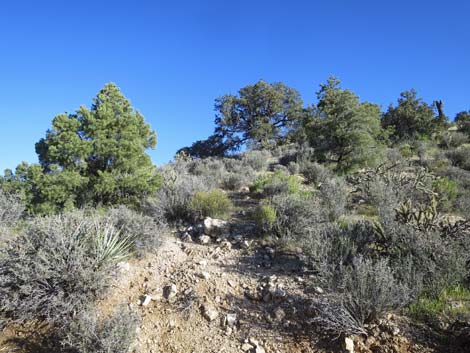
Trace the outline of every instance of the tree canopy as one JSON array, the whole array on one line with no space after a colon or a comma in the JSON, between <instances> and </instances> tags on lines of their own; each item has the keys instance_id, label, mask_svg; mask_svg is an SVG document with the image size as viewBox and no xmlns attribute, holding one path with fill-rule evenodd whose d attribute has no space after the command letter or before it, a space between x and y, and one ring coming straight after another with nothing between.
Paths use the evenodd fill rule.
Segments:
<instances>
[{"instance_id":1,"label":"tree canopy","mask_svg":"<svg viewBox=\"0 0 470 353\"><path fill-rule=\"evenodd\" d=\"M104 205L123 203L137 203L146 195L156 190L161 180L145 150L156 146L156 134L145 121L143 116L132 108L131 104L114 84L110 83L103 88L94 99L90 110L82 106L74 114L60 114L53 119L51 128L36 145L36 150L40 164L30 165L23 163L17 167L15 175L9 174L8 178L4 178L3 183L23 181L26 185L22 186L35 211L47 213L74 206L82 206L87 204Z\"/></svg>"},{"instance_id":2,"label":"tree canopy","mask_svg":"<svg viewBox=\"0 0 470 353\"><path fill-rule=\"evenodd\" d=\"M303 103L299 93L294 89L289 87L282 83L269 83L261 80L253 85L249 85L240 89L237 95L228 94L214 100L216 113L214 134L204 141L198 141L190 147L181 149L195 157L203 157L209 155L221 155L231 151L236 151L245 145L256 148L269 148L275 145L281 144L288 138L289 134L298 123L303 111Z\"/></svg>"},{"instance_id":3,"label":"tree canopy","mask_svg":"<svg viewBox=\"0 0 470 353\"><path fill-rule=\"evenodd\" d=\"M326 84L322 84L317 94L318 104L312 110L311 118L305 121L305 132L311 146L315 148L315 153L320 160L335 162L338 170L347 170L375 163L381 154L383 145L382 141L384 134L380 126L380 109L377 105L365 102L361 103L356 95L349 90L341 88L339 80L334 77L330 77Z\"/></svg>"},{"instance_id":4,"label":"tree canopy","mask_svg":"<svg viewBox=\"0 0 470 353\"><path fill-rule=\"evenodd\" d=\"M392 128L393 132L393 136L396 140L400 140L422 136L430 137L434 133L438 131L445 123L445 116L441 113L436 117L432 106L425 103L422 99L417 97L417 92L413 89L401 93L397 106L390 105L387 111L383 114L382 125L385 128Z\"/></svg>"}]
</instances>

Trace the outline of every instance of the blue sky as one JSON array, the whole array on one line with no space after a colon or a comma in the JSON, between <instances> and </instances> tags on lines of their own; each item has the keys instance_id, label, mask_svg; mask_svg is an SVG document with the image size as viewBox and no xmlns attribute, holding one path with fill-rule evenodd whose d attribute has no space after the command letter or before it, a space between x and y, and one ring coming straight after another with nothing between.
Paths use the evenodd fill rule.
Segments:
<instances>
[{"instance_id":1,"label":"blue sky","mask_svg":"<svg viewBox=\"0 0 470 353\"><path fill-rule=\"evenodd\" d=\"M149 152L155 163L161 164L170 160L177 149L207 136L212 132L214 115L213 107L214 99L226 93L236 93L239 88L261 79L284 82L300 91L305 102L313 102L319 85L332 73L363 99L381 104L384 109L405 89L414 88L428 103L440 98L444 101L446 113L452 117L459 111L470 109L470 2L462 0L434 1L297 0L171 1L88 1L16 1L0 1L0 169L13 168L23 160L35 163L34 143L43 137L53 117L61 112L72 112L82 105L89 106L99 89L107 82L115 82L157 132L159 140L156 150Z\"/></svg>"}]
</instances>

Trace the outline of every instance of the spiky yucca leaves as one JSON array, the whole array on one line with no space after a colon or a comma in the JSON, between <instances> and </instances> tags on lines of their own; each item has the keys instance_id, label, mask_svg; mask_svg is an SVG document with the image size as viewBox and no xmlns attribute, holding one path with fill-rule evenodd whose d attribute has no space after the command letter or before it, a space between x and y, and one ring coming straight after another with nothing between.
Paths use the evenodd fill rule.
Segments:
<instances>
[{"instance_id":1,"label":"spiky yucca leaves","mask_svg":"<svg viewBox=\"0 0 470 353\"><path fill-rule=\"evenodd\" d=\"M99 264L116 263L129 257L133 251L136 238L133 234L128 235L122 234L121 230L116 229L114 225L108 222L105 222L101 225L96 225L95 227L96 234L94 238L96 253L96 258Z\"/></svg>"}]
</instances>

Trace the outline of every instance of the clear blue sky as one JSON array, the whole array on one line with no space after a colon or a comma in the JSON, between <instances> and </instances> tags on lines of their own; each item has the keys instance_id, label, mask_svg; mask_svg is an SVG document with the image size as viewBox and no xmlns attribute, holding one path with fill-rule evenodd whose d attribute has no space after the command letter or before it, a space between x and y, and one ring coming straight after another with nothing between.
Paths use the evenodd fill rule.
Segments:
<instances>
[{"instance_id":1,"label":"clear blue sky","mask_svg":"<svg viewBox=\"0 0 470 353\"><path fill-rule=\"evenodd\" d=\"M118 1L83 0L77 1L15 1L0 2L0 170L9 167L13 168L23 160L35 163L34 143L43 136L55 114L74 111L81 105L89 106L94 96L104 84L111 81L116 83L157 132L159 140L156 150L150 152L154 162L160 164L169 161L177 149L212 133L214 116L213 103L215 98L226 93L236 93L239 88L258 80L281 81L300 90L305 102L313 102L319 85L331 74L339 75L344 86L353 89L362 99L379 103L385 108L397 99L400 92L413 87L428 103L440 98L444 101L447 114L452 117L459 111L470 109L470 2L463 0L432 1L292 0Z\"/></svg>"}]
</instances>

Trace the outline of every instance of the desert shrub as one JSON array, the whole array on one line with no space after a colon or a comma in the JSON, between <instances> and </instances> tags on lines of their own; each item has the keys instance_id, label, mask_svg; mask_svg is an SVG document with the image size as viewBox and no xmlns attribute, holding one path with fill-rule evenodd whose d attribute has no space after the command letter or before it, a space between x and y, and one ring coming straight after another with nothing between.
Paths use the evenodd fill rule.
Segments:
<instances>
[{"instance_id":1,"label":"desert shrub","mask_svg":"<svg viewBox=\"0 0 470 353\"><path fill-rule=\"evenodd\" d=\"M276 214L276 210L270 205L265 204L257 207L254 212L253 217L256 224L263 232L267 232L268 230L272 228L276 220L277 215Z\"/></svg>"},{"instance_id":2,"label":"desert shrub","mask_svg":"<svg viewBox=\"0 0 470 353\"><path fill-rule=\"evenodd\" d=\"M268 151L264 150L258 151L260 150L253 150L243 153L241 156L241 160L243 165L249 167L258 172L266 170L270 159L271 155Z\"/></svg>"},{"instance_id":3,"label":"desert shrub","mask_svg":"<svg viewBox=\"0 0 470 353\"><path fill-rule=\"evenodd\" d=\"M354 259L353 263L347 266L341 265L336 268L330 285L336 291L327 299L313 301L318 316L313 320L332 334L365 334L364 325L375 320L388 311L400 308L408 304L412 298L413 290L406 284L400 282L396 277L393 270L389 266L386 260L375 261L359 257Z\"/></svg>"},{"instance_id":4,"label":"desert shrub","mask_svg":"<svg viewBox=\"0 0 470 353\"><path fill-rule=\"evenodd\" d=\"M433 190L438 195L440 208L448 209L451 205L452 201L457 197L458 191L458 187L456 182L444 177L434 179L432 184Z\"/></svg>"},{"instance_id":5,"label":"desert shrub","mask_svg":"<svg viewBox=\"0 0 470 353\"><path fill-rule=\"evenodd\" d=\"M128 353L136 337L139 324L139 316L124 307L120 307L110 318L100 320L95 313L91 311L80 313L70 324L62 340L62 344L64 348L72 353Z\"/></svg>"},{"instance_id":6,"label":"desert shrub","mask_svg":"<svg viewBox=\"0 0 470 353\"><path fill-rule=\"evenodd\" d=\"M216 189L206 192L199 192L195 193L191 201L191 209L198 218L210 217L217 218L226 218L229 214L232 209L233 209L233 205L226 193L218 189Z\"/></svg>"},{"instance_id":7,"label":"desert shrub","mask_svg":"<svg viewBox=\"0 0 470 353\"><path fill-rule=\"evenodd\" d=\"M387 311L406 306L411 300L413 296L413 290L405 283L399 281L394 271L389 265L387 260L381 259L376 261L360 257L356 257L350 266L339 266L336 270L331 284L333 288L340 293L343 306L347 309L360 325L366 324L376 320L379 316Z\"/></svg>"},{"instance_id":8,"label":"desert shrub","mask_svg":"<svg viewBox=\"0 0 470 353\"><path fill-rule=\"evenodd\" d=\"M110 232L114 235L120 234L108 224L100 222L79 212L69 214L33 219L26 229L4 248L0 249L0 312L3 320L27 321L37 319L60 326L72 318L75 313L84 309L105 291L111 263L122 258L123 252L111 250L115 242L99 244L100 234L104 232ZM119 247L123 244L118 242Z\"/></svg>"},{"instance_id":9,"label":"desert shrub","mask_svg":"<svg viewBox=\"0 0 470 353\"><path fill-rule=\"evenodd\" d=\"M283 241L289 241L296 240L298 241L308 234L308 229L323 221L318 201L311 196L299 194L281 193L272 197L267 203L275 212L276 217L267 230L267 232Z\"/></svg>"},{"instance_id":10,"label":"desert shrub","mask_svg":"<svg viewBox=\"0 0 470 353\"><path fill-rule=\"evenodd\" d=\"M468 171L470 171L470 146L467 145L463 145L453 150L449 150L446 155L450 159L453 164L454 165L459 167Z\"/></svg>"},{"instance_id":11,"label":"desert shrub","mask_svg":"<svg viewBox=\"0 0 470 353\"><path fill-rule=\"evenodd\" d=\"M282 193L299 193L301 185L301 181L297 176L288 175L282 172L278 172L273 174L266 174L259 176L251 186L250 189L251 192L261 194L264 196L271 196Z\"/></svg>"},{"instance_id":12,"label":"desert shrub","mask_svg":"<svg viewBox=\"0 0 470 353\"><path fill-rule=\"evenodd\" d=\"M188 169L191 174L198 176L207 181L212 181L212 183L216 183L224 178L223 177L227 172L224 160L216 158L211 157L211 158L200 159L196 159L191 162ZM237 161L233 159L233 163L237 163Z\"/></svg>"},{"instance_id":13,"label":"desert shrub","mask_svg":"<svg viewBox=\"0 0 470 353\"><path fill-rule=\"evenodd\" d=\"M391 185L382 180L377 178L370 182L369 186L365 195L366 201L369 204L373 207L379 219L386 219L390 220L395 218L395 208L398 207L399 203L402 202L402 196L396 193Z\"/></svg>"},{"instance_id":14,"label":"desert shrub","mask_svg":"<svg viewBox=\"0 0 470 353\"><path fill-rule=\"evenodd\" d=\"M223 188L229 190L238 190L243 187L248 185L252 182L254 178L254 174L252 170L248 169L244 172L239 172L237 173L233 172L229 172L223 177L222 184Z\"/></svg>"},{"instance_id":15,"label":"desert shrub","mask_svg":"<svg viewBox=\"0 0 470 353\"><path fill-rule=\"evenodd\" d=\"M413 156L413 152L412 148L409 144L405 143L406 144L402 144L399 148L399 151L402 157L409 158L410 158Z\"/></svg>"},{"instance_id":16,"label":"desert shrub","mask_svg":"<svg viewBox=\"0 0 470 353\"><path fill-rule=\"evenodd\" d=\"M323 165L312 161L307 160L305 161L299 162L299 166L300 172L306 179L307 183L312 184L318 185L324 182L333 177L333 173Z\"/></svg>"},{"instance_id":17,"label":"desert shrub","mask_svg":"<svg viewBox=\"0 0 470 353\"><path fill-rule=\"evenodd\" d=\"M439 147L446 149L452 148L456 148L466 143L468 143L468 136L465 134L457 131L451 132L447 131L445 132L439 136Z\"/></svg>"},{"instance_id":18,"label":"desert shrub","mask_svg":"<svg viewBox=\"0 0 470 353\"><path fill-rule=\"evenodd\" d=\"M288 163L287 168L290 174L292 175L299 174L300 172L300 168L299 163L291 161L293 162L289 162L289 165Z\"/></svg>"},{"instance_id":19,"label":"desert shrub","mask_svg":"<svg viewBox=\"0 0 470 353\"><path fill-rule=\"evenodd\" d=\"M4 192L1 188L0 191L0 225L8 226L12 226L21 216L24 210L24 205L21 198L18 194Z\"/></svg>"},{"instance_id":20,"label":"desert shrub","mask_svg":"<svg viewBox=\"0 0 470 353\"><path fill-rule=\"evenodd\" d=\"M325 212L325 216L331 221L337 220L339 217L345 213L349 192L344 181L339 178L332 178L324 181L320 186L318 190L318 197L319 197L323 212Z\"/></svg>"},{"instance_id":21,"label":"desert shrub","mask_svg":"<svg viewBox=\"0 0 470 353\"><path fill-rule=\"evenodd\" d=\"M161 188L157 191L155 195L147 200L143 207L147 214L154 218L155 222L159 223L172 222L177 222L181 220L189 221L193 219L193 213L191 207L191 200L194 194L199 191L208 191L211 185L202 177L189 174L182 174L176 175L173 173L166 173L164 176L164 182Z\"/></svg>"},{"instance_id":22,"label":"desert shrub","mask_svg":"<svg viewBox=\"0 0 470 353\"><path fill-rule=\"evenodd\" d=\"M116 208L109 209L106 215L106 219L117 229L120 230L120 233L132 240L133 245L132 250L142 254L146 251L154 249L160 244L161 238L161 234L164 229L163 225L156 223L152 217L144 215L141 213L130 209L125 206L120 206Z\"/></svg>"}]
</instances>

